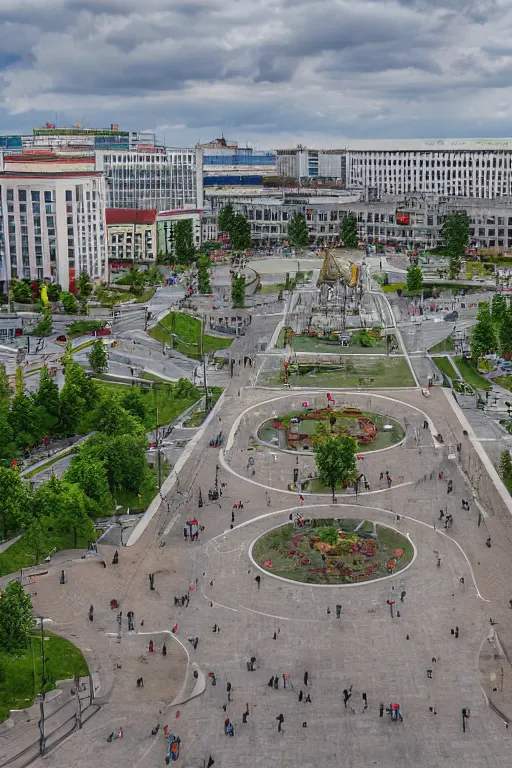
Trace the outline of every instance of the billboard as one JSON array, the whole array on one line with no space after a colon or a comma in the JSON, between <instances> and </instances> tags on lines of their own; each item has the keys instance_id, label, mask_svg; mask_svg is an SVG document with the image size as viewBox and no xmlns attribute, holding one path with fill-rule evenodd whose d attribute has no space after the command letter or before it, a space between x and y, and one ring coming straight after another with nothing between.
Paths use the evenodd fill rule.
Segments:
<instances>
[{"instance_id":1,"label":"billboard","mask_svg":"<svg viewBox=\"0 0 512 768\"><path fill-rule=\"evenodd\" d=\"M396 213L396 223L399 225L405 226L410 225L410 217L409 213L397 210Z\"/></svg>"}]
</instances>

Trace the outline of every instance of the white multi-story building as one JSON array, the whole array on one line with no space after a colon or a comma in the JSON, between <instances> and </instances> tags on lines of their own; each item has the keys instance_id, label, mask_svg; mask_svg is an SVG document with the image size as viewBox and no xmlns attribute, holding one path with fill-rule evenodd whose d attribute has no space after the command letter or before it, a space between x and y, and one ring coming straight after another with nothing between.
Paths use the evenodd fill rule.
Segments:
<instances>
[{"instance_id":1,"label":"white multi-story building","mask_svg":"<svg viewBox=\"0 0 512 768\"><path fill-rule=\"evenodd\" d=\"M360 140L350 141L347 148L346 188L374 188L378 193L399 194L422 192L430 194L490 199L512 195L512 139L499 139Z\"/></svg>"},{"instance_id":2,"label":"white multi-story building","mask_svg":"<svg viewBox=\"0 0 512 768\"><path fill-rule=\"evenodd\" d=\"M96 169L106 176L108 208L137 208L162 210L196 208L198 192L196 177L196 149L167 149L156 147L140 147L135 150L97 150L95 154L96 160Z\"/></svg>"},{"instance_id":3,"label":"white multi-story building","mask_svg":"<svg viewBox=\"0 0 512 768\"><path fill-rule=\"evenodd\" d=\"M294 178L298 180L326 180L344 183L345 177L346 149L309 149L300 145L293 149L277 149L277 172L279 176Z\"/></svg>"},{"instance_id":4,"label":"white multi-story building","mask_svg":"<svg viewBox=\"0 0 512 768\"><path fill-rule=\"evenodd\" d=\"M46 154L42 155L17 155L4 157L3 169L0 173L0 220L2 227L0 234L0 277L4 290L11 278L48 279L61 285L64 290L73 289L74 282L81 272L87 272L92 279L104 279L106 274L105 231L105 182L103 176L94 169L94 158L85 157L76 159Z\"/></svg>"}]
</instances>

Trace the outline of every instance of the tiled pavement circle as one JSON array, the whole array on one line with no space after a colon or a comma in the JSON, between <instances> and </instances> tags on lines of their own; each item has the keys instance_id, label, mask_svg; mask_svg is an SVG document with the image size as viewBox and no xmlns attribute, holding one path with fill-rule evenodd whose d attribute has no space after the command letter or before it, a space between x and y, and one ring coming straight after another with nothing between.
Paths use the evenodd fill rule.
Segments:
<instances>
[{"instance_id":1,"label":"tiled pavement circle","mask_svg":"<svg viewBox=\"0 0 512 768\"><path fill-rule=\"evenodd\" d=\"M219 502L197 507L198 489L206 500L220 455L207 444L220 425L214 422L180 476L180 488L189 491L188 502L174 496L169 509L157 515L134 549L121 549L119 567L110 566L113 549L104 548L109 566L105 570L97 563L78 563L69 568L69 584L59 587L56 570L36 584L35 608L54 618L56 630L76 639L110 686L100 713L45 760L55 767L103 765L142 768L164 765L165 738L150 736L153 726L166 723L182 737L182 761L212 755L221 768L340 766L392 768L509 766L511 732L487 706L477 671L479 649L488 632L491 616L505 633L512 618L508 605L511 577L508 534L493 517L477 527L477 509L461 510L461 498L472 498L463 476L443 452L435 449L429 432L418 449L413 431L424 417L398 405L409 424L404 445L364 459L376 491L380 470L402 475L409 485L340 499L329 515L373 520L398 526L417 546L417 560L402 575L357 586L322 589L280 582L263 574L259 590L247 548L258 535L285 520L298 498L282 492L292 466L279 459L279 483L261 467L255 479L278 490L267 490L246 480L247 446L253 425L242 423L227 458L237 475L220 467L219 481L228 483ZM166 708L183 684L188 659L181 646L169 639L167 659L144 653L149 636L159 648L160 631L168 631L178 622L177 636L204 673L215 672L217 685L207 679L206 693L182 706ZM460 428L444 398L436 393L427 401L417 392L386 394L425 410L447 442L457 443ZM275 396L272 392L233 389L226 399L220 422L226 435L241 410ZM151 635L128 636L124 625L120 644L116 637L116 614L108 608L110 598L120 596L122 612L135 611L137 630ZM199 543L183 540L182 523L197 514L206 528ZM400 702L405 720L397 724L379 716L379 703ZM439 510L448 505L454 517L453 530L434 530ZM306 496L305 509L325 515L329 498ZM198 580L188 608L174 608L173 599ZM266 683L273 674L289 675L287 689L271 690ZM235 738L224 736L224 703L235 728ZM108 745L107 734L122 724L125 737ZM461 707L471 708L468 733L462 734ZM244 510L235 510L235 528L230 531L232 504L243 500ZM439 480L440 470L453 480L453 493L447 496L446 480ZM401 616L392 618L387 600L392 596ZM95 603L95 620L91 626L86 614L89 603ZM349 707L344 708L342 692L353 685ZM156 590L150 593L147 574L154 571ZM311 695L311 703L297 701L300 689ZM145 690L136 689L135 679L143 673ZM283 733L277 733L277 715L284 715ZM274 406L259 405L261 412L270 417ZM490 530L494 539L492 550L484 546ZM249 673L246 664L256 656L256 670ZM342 604L341 620L335 619L335 603ZM250 713L246 726L241 721L247 703ZM311 675L307 689L302 685L305 670ZM232 702L227 702L227 682L232 684ZM197 651L186 639L199 636ZM367 693L368 709L363 711L362 692ZM449 630L459 626L458 640ZM216 622L221 632L211 632Z\"/></svg>"}]
</instances>

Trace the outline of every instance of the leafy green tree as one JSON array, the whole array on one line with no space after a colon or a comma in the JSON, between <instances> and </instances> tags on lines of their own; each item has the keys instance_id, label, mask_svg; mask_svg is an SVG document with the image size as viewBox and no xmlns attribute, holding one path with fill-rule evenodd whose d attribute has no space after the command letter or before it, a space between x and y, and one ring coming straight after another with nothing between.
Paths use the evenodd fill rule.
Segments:
<instances>
[{"instance_id":1,"label":"leafy green tree","mask_svg":"<svg viewBox=\"0 0 512 768\"><path fill-rule=\"evenodd\" d=\"M50 375L46 366L43 366L41 372L39 386L33 397L36 406L40 407L44 413L44 431L48 434L52 433L58 427L60 416L60 411L59 392L57 384Z\"/></svg>"},{"instance_id":2,"label":"leafy green tree","mask_svg":"<svg viewBox=\"0 0 512 768\"><path fill-rule=\"evenodd\" d=\"M72 293L68 292L62 292L60 295L60 300L64 309L65 313L70 314L77 314L79 309L78 302L76 298Z\"/></svg>"},{"instance_id":3,"label":"leafy green tree","mask_svg":"<svg viewBox=\"0 0 512 768\"><path fill-rule=\"evenodd\" d=\"M24 379L23 370L21 366L17 366L15 373L15 394L22 394L24 391Z\"/></svg>"},{"instance_id":4,"label":"leafy green tree","mask_svg":"<svg viewBox=\"0 0 512 768\"><path fill-rule=\"evenodd\" d=\"M496 328L499 329L499 327L505 318L508 309L506 297L502 294L494 294L492 301L492 308L491 310L492 320Z\"/></svg>"},{"instance_id":5,"label":"leafy green tree","mask_svg":"<svg viewBox=\"0 0 512 768\"><path fill-rule=\"evenodd\" d=\"M315 462L320 474L321 480L331 489L333 501L335 500L335 487L355 481L357 475L356 460L357 443L354 438L347 436L322 435L320 439L315 442Z\"/></svg>"},{"instance_id":6,"label":"leafy green tree","mask_svg":"<svg viewBox=\"0 0 512 768\"><path fill-rule=\"evenodd\" d=\"M0 401L0 433L1 437L0 442L0 459L11 460L17 456L17 447L13 432L9 420L9 403L6 401Z\"/></svg>"},{"instance_id":7,"label":"leafy green tree","mask_svg":"<svg viewBox=\"0 0 512 768\"><path fill-rule=\"evenodd\" d=\"M232 304L232 308L243 308L245 305L245 276L234 276L232 280L231 296Z\"/></svg>"},{"instance_id":8,"label":"leafy green tree","mask_svg":"<svg viewBox=\"0 0 512 768\"><path fill-rule=\"evenodd\" d=\"M232 247L235 251L245 250L251 247L251 228L249 223L243 214L235 213L233 217L230 233L230 236Z\"/></svg>"},{"instance_id":9,"label":"leafy green tree","mask_svg":"<svg viewBox=\"0 0 512 768\"><path fill-rule=\"evenodd\" d=\"M23 393L15 395L12 401L11 409L8 415L8 421L15 437L16 442L20 449L28 449L39 443L44 435L45 429L45 415L42 409L37 406L32 398Z\"/></svg>"},{"instance_id":10,"label":"leafy green tree","mask_svg":"<svg viewBox=\"0 0 512 768\"><path fill-rule=\"evenodd\" d=\"M50 535L46 526L46 520L34 519L23 536L23 541L30 553L34 558L34 564L38 564L47 553L50 548Z\"/></svg>"},{"instance_id":11,"label":"leafy green tree","mask_svg":"<svg viewBox=\"0 0 512 768\"><path fill-rule=\"evenodd\" d=\"M32 303L33 295L29 280L20 280L12 278L9 285L12 300L18 303Z\"/></svg>"},{"instance_id":12,"label":"leafy green tree","mask_svg":"<svg viewBox=\"0 0 512 768\"><path fill-rule=\"evenodd\" d=\"M233 220L235 213L232 204L228 203L220 212L218 218L218 228L219 232L225 232L230 233L233 225Z\"/></svg>"},{"instance_id":13,"label":"leafy green tree","mask_svg":"<svg viewBox=\"0 0 512 768\"><path fill-rule=\"evenodd\" d=\"M119 400L111 395L107 394L101 398L96 411L96 427L98 431L106 433L108 435L126 435L131 434L144 435L145 431L144 427L140 420L123 408Z\"/></svg>"},{"instance_id":14,"label":"leafy green tree","mask_svg":"<svg viewBox=\"0 0 512 768\"><path fill-rule=\"evenodd\" d=\"M5 364L0 364L0 402L9 402L12 392L8 379L6 372Z\"/></svg>"},{"instance_id":15,"label":"leafy green tree","mask_svg":"<svg viewBox=\"0 0 512 768\"><path fill-rule=\"evenodd\" d=\"M24 522L26 511L26 501L23 484L18 472L13 469L0 466L0 514L2 526L2 533L3 539L6 539L10 533L16 532Z\"/></svg>"},{"instance_id":16,"label":"leafy green tree","mask_svg":"<svg viewBox=\"0 0 512 768\"><path fill-rule=\"evenodd\" d=\"M80 396L85 402L87 407L92 410L98 399L98 388L92 381L88 379L83 368L76 361L71 360L66 367L65 374L65 382L63 390L67 384L69 384L77 387Z\"/></svg>"},{"instance_id":17,"label":"leafy green tree","mask_svg":"<svg viewBox=\"0 0 512 768\"><path fill-rule=\"evenodd\" d=\"M52 313L50 308L43 308L42 313L42 319L38 322L34 328L33 332L34 336L39 337L46 337L51 335L52 331Z\"/></svg>"},{"instance_id":18,"label":"leafy green tree","mask_svg":"<svg viewBox=\"0 0 512 768\"><path fill-rule=\"evenodd\" d=\"M505 357L508 358L512 357L512 305L509 305L500 325L498 333L500 354Z\"/></svg>"},{"instance_id":19,"label":"leafy green tree","mask_svg":"<svg viewBox=\"0 0 512 768\"><path fill-rule=\"evenodd\" d=\"M33 626L31 595L25 593L23 587L19 581L11 581L0 594L0 645L8 654L29 647L31 633Z\"/></svg>"},{"instance_id":20,"label":"leafy green tree","mask_svg":"<svg viewBox=\"0 0 512 768\"><path fill-rule=\"evenodd\" d=\"M121 403L122 407L131 414L136 417L144 424L147 414L147 410L145 402L138 388L130 388L125 395L122 396Z\"/></svg>"},{"instance_id":21,"label":"leafy green tree","mask_svg":"<svg viewBox=\"0 0 512 768\"><path fill-rule=\"evenodd\" d=\"M292 247L300 249L306 247L309 242L309 234L306 220L303 214L296 213L289 222L288 227L288 239Z\"/></svg>"},{"instance_id":22,"label":"leafy green tree","mask_svg":"<svg viewBox=\"0 0 512 768\"><path fill-rule=\"evenodd\" d=\"M90 296L93 291L93 285L86 271L81 272L77 280L77 287L81 298L86 298Z\"/></svg>"},{"instance_id":23,"label":"leafy green tree","mask_svg":"<svg viewBox=\"0 0 512 768\"><path fill-rule=\"evenodd\" d=\"M74 434L82 417L89 411L93 410L98 398L98 390L94 382L88 380L82 367L70 358L65 365L65 382L60 395L60 411L61 417L60 428L63 434Z\"/></svg>"},{"instance_id":24,"label":"leafy green tree","mask_svg":"<svg viewBox=\"0 0 512 768\"><path fill-rule=\"evenodd\" d=\"M145 455L147 444L145 436L128 434L117 436L112 436L105 434L97 434L90 438L81 448L80 453L97 460L103 461L107 472L110 490L114 492L119 487L138 492L148 474L148 468Z\"/></svg>"},{"instance_id":25,"label":"leafy green tree","mask_svg":"<svg viewBox=\"0 0 512 768\"><path fill-rule=\"evenodd\" d=\"M62 292L62 289L59 283L51 283L47 285L47 293L49 301L54 302L58 301Z\"/></svg>"},{"instance_id":26,"label":"leafy green tree","mask_svg":"<svg viewBox=\"0 0 512 768\"><path fill-rule=\"evenodd\" d=\"M99 374L105 373L108 369L108 357L106 349L102 341L98 339L92 346L91 350L88 355L88 361L90 366L94 373Z\"/></svg>"},{"instance_id":27,"label":"leafy green tree","mask_svg":"<svg viewBox=\"0 0 512 768\"><path fill-rule=\"evenodd\" d=\"M174 226L174 247L175 259L178 264L189 265L194 261L196 251L194 241L193 224L192 219L183 219L176 222Z\"/></svg>"},{"instance_id":28,"label":"leafy green tree","mask_svg":"<svg viewBox=\"0 0 512 768\"><path fill-rule=\"evenodd\" d=\"M441 236L444 242L450 261L449 271L451 279L458 279L460 272L460 263L470 242L470 220L465 211L459 211L446 216L441 231Z\"/></svg>"},{"instance_id":29,"label":"leafy green tree","mask_svg":"<svg viewBox=\"0 0 512 768\"><path fill-rule=\"evenodd\" d=\"M141 295L143 291L146 279L144 273L140 271L137 267L130 270L126 278L127 283L130 288L131 292L135 295Z\"/></svg>"},{"instance_id":30,"label":"leafy green tree","mask_svg":"<svg viewBox=\"0 0 512 768\"><path fill-rule=\"evenodd\" d=\"M500 468L504 482L509 484L512 480L512 458L508 450L506 450L501 454L500 461Z\"/></svg>"},{"instance_id":31,"label":"leafy green tree","mask_svg":"<svg viewBox=\"0 0 512 768\"><path fill-rule=\"evenodd\" d=\"M109 488L107 472L104 461L94 459L89 456L80 454L73 459L63 477L67 482L78 485L81 489L94 503L96 508L96 512L99 513L110 506L112 501Z\"/></svg>"},{"instance_id":32,"label":"leafy green tree","mask_svg":"<svg viewBox=\"0 0 512 768\"><path fill-rule=\"evenodd\" d=\"M407 270L407 283L406 281L407 290L411 292L417 293L421 292L422 287L423 283L423 273L421 269L418 265L410 265Z\"/></svg>"},{"instance_id":33,"label":"leafy green tree","mask_svg":"<svg viewBox=\"0 0 512 768\"><path fill-rule=\"evenodd\" d=\"M93 521L86 511L86 500L84 491L77 485L60 479L54 486L55 490L55 499L53 505L53 512L50 519L51 528L61 534L73 534L74 545L76 549L78 537L91 541L95 538Z\"/></svg>"},{"instance_id":34,"label":"leafy green tree","mask_svg":"<svg viewBox=\"0 0 512 768\"><path fill-rule=\"evenodd\" d=\"M471 339L471 349L473 362L477 363L480 356L494 352L497 347L497 340L495 331L488 302L481 302L478 309L477 322L473 329Z\"/></svg>"},{"instance_id":35,"label":"leafy green tree","mask_svg":"<svg viewBox=\"0 0 512 768\"><path fill-rule=\"evenodd\" d=\"M344 248L357 248L359 243L357 220L356 215L351 212L347 212L347 213L342 220L340 226L340 237Z\"/></svg>"},{"instance_id":36,"label":"leafy green tree","mask_svg":"<svg viewBox=\"0 0 512 768\"><path fill-rule=\"evenodd\" d=\"M150 265L146 272L144 274L146 282L152 285L157 285L162 283L162 274L158 268L158 267L154 265Z\"/></svg>"},{"instance_id":37,"label":"leafy green tree","mask_svg":"<svg viewBox=\"0 0 512 768\"><path fill-rule=\"evenodd\" d=\"M210 280L210 273L211 259L207 254L201 253L199 256L197 263L198 271L198 289L200 294L211 294L212 290Z\"/></svg>"}]
</instances>

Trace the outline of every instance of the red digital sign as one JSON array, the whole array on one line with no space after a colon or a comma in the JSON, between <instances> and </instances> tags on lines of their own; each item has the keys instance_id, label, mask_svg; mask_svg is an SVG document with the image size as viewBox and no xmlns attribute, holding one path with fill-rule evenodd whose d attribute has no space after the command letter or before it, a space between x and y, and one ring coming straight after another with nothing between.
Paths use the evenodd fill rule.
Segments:
<instances>
[{"instance_id":1,"label":"red digital sign","mask_svg":"<svg viewBox=\"0 0 512 768\"><path fill-rule=\"evenodd\" d=\"M407 213L397 211L396 214L396 220L397 224L402 225L409 225L410 223L410 215Z\"/></svg>"}]
</instances>

